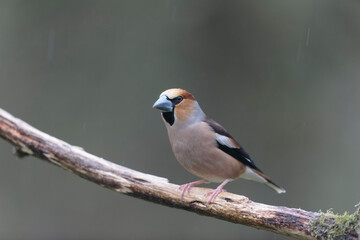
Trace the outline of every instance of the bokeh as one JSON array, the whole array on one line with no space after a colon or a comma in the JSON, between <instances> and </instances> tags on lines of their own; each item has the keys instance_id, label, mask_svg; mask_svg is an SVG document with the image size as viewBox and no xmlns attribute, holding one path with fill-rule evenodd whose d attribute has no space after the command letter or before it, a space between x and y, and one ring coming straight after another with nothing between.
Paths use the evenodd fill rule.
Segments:
<instances>
[{"instance_id":1,"label":"bokeh","mask_svg":"<svg viewBox=\"0 0 360 240\"><path fill-rule=\"evenodd\" d=\"M172 154L164 125L158 111L150 108L160 93L168 88L181 87L193 93L206 113L227 128L250 154L259 167L287 190L286 194L278 195L263 185L245 180L237 180L227 185L227 191L247 196L254 201L315 211L333 208L335 212L354 211L354 205L360 201L359 183L360 155L360 1L300 1L286 0L232 1L193 0L63 1L30 1L0 0L0 107L47 133L85 149L89 152L130 168L167 178L174 183L181 184L198 179L179 165ZM158 205L110 191L76 176L55 166L32 157L17 159L12 155L10 143L0 140L0 239L244 239L288 239L272 233Z\"/></svg>"}]
</instances>

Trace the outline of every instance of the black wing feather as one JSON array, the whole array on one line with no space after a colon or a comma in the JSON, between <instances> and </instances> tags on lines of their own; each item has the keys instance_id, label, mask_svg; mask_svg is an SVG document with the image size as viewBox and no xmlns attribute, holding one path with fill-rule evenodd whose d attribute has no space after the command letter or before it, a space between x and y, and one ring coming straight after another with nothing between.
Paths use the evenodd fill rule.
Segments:
<instances>
[{"instance_id":1,"label":"black wing feather","mask_svg":"<svg viewBox=\"0 0 360 240\"><path fill-rule=\"evenodd\" d=\"M238 160L242 163L262 173L262 172L255 164L248 153L242 147L236 148L229 147L217 141L218 147L221 150ZM225 136L229 138L234 139L227 131L227 130L218 123L212 119L208 117L207 116L204 120L214 131L217 134Z\"/></svg>"},{"instance_id":2,"label":"black wing feather","mask_svg":"<svg viewBox=\"0 0 360 240\"><path fill-rule=\"evenodd\" d=\"M231 148L227 146L222 144L217 141L218 147L221 150L238 160L242 163L249 167L254 169L262 173L262 171L256 166L254 162L250 157L249 155L242 147L238 148Z\"/></svg>"}]
</instances>

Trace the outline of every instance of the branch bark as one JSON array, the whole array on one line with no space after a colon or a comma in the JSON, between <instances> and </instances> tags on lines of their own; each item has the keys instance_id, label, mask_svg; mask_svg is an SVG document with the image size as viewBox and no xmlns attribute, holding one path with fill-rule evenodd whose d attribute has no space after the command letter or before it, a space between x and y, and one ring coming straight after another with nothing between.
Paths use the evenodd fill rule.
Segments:
<instances>
[{"instance_id":1,"label":"branch bark","mask_svg":"<svg viewBox=\"0 0 360 240\"><path fill-rule=\"evenodd\" d=\"M86 152L82 149L55 138L34 128L23 121L0 109L0 136L15 146L15 154L20 157L31 155L52 163L81 177L107 188L130 196L139 198L166 206L178 208L231 222L245 225L300 239L317 239L311 235L311 224L320 214L299 209L268 205L254 202L246 197L229 193L221 193L213 204L206 205L207 198L206 193L209 189L203 188L193 188L190 194L186 194L181 201L177 185L169 183L167 179L143 173L118 165ZM347 234L347 239L358 239L357 233Z\"/></svg>"}]
</instances>

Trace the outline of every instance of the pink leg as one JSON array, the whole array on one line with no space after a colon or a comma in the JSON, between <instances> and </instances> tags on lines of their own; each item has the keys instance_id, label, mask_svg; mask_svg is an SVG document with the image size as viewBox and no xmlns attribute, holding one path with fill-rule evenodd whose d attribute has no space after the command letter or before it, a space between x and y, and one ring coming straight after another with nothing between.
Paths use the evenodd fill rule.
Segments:
<instances>
[{"instance_id":1,"label":"pink leg","mask_svg":"<svg viewBox=\"0 0 360 240\"><path fill-rule=\"evenodd\" d=\"M180 199L182 200L185 193L185 192L189 192L190 188L191 188L197 185L207 182L206 180L200 180L198 181L197 181L186 184L180 186L179 189L182 190L181 196Z\"/></svg>"},{"instance_id":2,"label":"pink leg","mask_svg":"<svg viewBox=\"0 0 360 240\"><path fill-rule=\"evenodd\" d=\"M208 201L207 200L207 204L209 204L223 191L223 187L232 179L227 179L222 183L214 190L210 192L211 194L211 195Z\"/></svg>"}]
</instances>

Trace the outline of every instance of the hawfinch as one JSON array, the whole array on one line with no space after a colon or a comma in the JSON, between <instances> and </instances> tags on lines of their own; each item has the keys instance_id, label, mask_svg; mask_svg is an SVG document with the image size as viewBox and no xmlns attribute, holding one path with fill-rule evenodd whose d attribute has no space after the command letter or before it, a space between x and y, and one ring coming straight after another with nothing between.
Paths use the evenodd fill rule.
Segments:
<instances>
[{"instance_id":1,"label":"hawfinch","mask_svg":"<svg viewBox=\"0 0 360 240\"><path fill-rule=\"evenodd\" d=\"M170 142L174 155L181 165L191 173L203 179L180 186L182 199L185 193L198 184L209 182L215 182L222 183L212 192L207 204L211 203L223 189L226 184L231 181L238 178L242 178L263 183L274 190L278 193L285 193L285 189L281 188L276 184L259 169L249 155L227 131L219 124L205 115L193 95L186 91L181 89L170 89L162 92L159 98L152 107L160 110L167 129Z\"/></svg>"}]
</instances>

